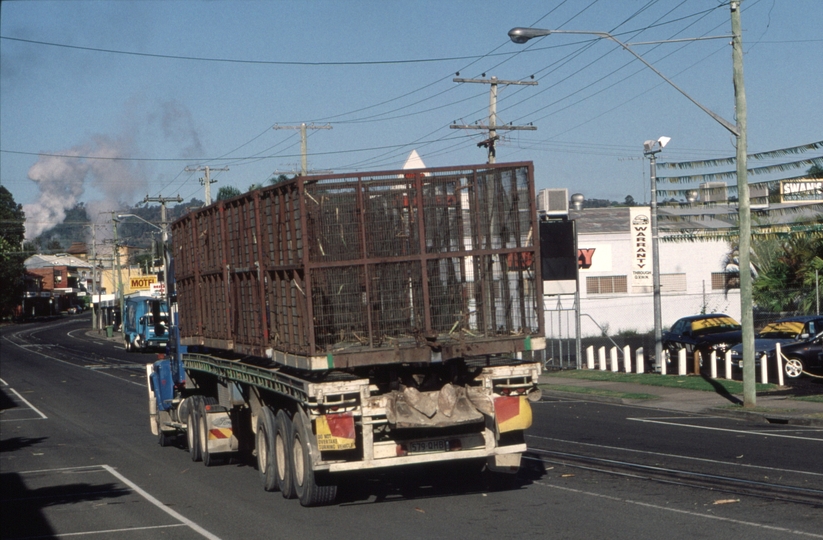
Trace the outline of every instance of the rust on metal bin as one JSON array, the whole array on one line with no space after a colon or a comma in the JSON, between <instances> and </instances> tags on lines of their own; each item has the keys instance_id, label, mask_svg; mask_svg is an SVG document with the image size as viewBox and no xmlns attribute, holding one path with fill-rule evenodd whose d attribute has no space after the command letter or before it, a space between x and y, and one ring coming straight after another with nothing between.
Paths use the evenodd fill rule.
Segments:
<instances>
[{"instance_id":1,"label":"rust on metal bin","mask_svg":"<svg viewBox=\"0 0 823 540\"><path fill-rule=\"evenodd\" d=\"M457 356L519 353L524 337L543 336L542 288L532 163L517 163L300 177L216 203L186 215L172 225L181 334L185 342L221 344L241 354L264 354L279 350L291 359L330 357L330 367L426 361Z\"/></svg>"}]
</instances>

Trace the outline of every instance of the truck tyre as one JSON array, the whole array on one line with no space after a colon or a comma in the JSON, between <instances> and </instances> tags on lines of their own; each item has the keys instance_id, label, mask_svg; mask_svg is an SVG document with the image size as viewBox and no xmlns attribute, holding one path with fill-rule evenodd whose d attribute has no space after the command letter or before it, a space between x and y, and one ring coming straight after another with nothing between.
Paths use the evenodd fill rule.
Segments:
<instances>
[{"instance_id":1,"label":"truck tyre","mask_svg":"<svg viewBox=\"0 0 823 540\"><path fill-rule=\"evenodd\" d=\"M124 337L124 347L126 352L132 352L132 349L130 341L128 337L128 335L127 335L125 336Z\"/></svg>"},{"instance_id":2,"label":"truck tyre","mask_svg":"<svg viewBox=\"0 0 823 540\"><path fill-rule=\"evenodd\" d=\"M265 491L276 491L278 488L276 454L274 450L275 446L274 442L275 436L275 417L270 408L264 406L257 418L256 448L258 467L258 474Z\"/></svg>"},{"instance_id":3,"label":"truck tyre","mask_svg":"<svg viewBox=\"0 0 823 540\"><path fill-rule=\"evenodd\" d=\"M284 498L291 499L296 497L294 486L290 452L291 448L290 439L292 424L291 420L286 412L282 409L276 414L274 444L277 484L280 491Z\"/></svg>"},{"instance_id":4,"label":"truck tyre","mask_svg":"<svg viewBox=\"0 0 823 540\"><path fill-rule=\"evenodd\" d=\"M213 405L217 404L217 400L210 397L205 397L200 402L198 407L197 422L198 445L200 450L202 460L205 466L209 467L217 464L221 461L211 455L208 449L208 439L209 433L206 409L207 405Z\"/></svg>"},{"instance_id":5,"label":"truck tyre","mask_svg":"<svg viewBox=\"0 0 823 540\"><path fill-rule=\"evenodd\" d=\"M200 461L202 457L199 444L198 425L198 412L202 398L201 396L192 396L191 401L186 421L187 425L187 443L191 459L195 462Z\"/></svg>"},{"instance_id":6,"label":"truck tyre","mask_svg":"<svg viewBox=\"0 0 823 540\"><path fill-rule=\"evenodd\" d=\"M338 486L327 483L328 478L314 471L311 457L310 436L310 421L302 412L298 411L293 418L291 438L292 445L291 452L291 465L294 488L302 506L307 507L329 504L335 500Z\"/></svg>"}]
</instances>

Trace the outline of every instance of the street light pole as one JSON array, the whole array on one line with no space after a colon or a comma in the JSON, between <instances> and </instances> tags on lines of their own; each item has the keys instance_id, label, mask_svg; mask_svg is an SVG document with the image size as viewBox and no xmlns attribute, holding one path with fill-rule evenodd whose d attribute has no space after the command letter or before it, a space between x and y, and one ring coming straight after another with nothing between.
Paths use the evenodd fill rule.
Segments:
<instances>
[{"instance_id":1,"label":"street light pole","mask_svg":"<svg viewBox=\"0 0 823 540\"><path fill-rule=\"evenodd\" d=\"M159 226L147 220L136 214L123 214L116 216L120 219L128 217L133 217L159 230L160 229L163 246L162 260L163 262L163 272L164 280L163 297L165 300L168 288L168 268L167 259L165 251L166 250L167 232L168 226L165 222L165 206L163 206L162 218L163 225Z\"/></svg>"},{"instance_id":2,"label":"street light pole","mask_svg":"<svg viewBox=\"0 0 823 540\"><path fill-rule=\"evenodd\" d=\"M670 137L661 137L657 140L649 140L644 142L644 154L650 159L650 181L651 201L650 205L651 221L652 247L653 295L654 325L655 353L655 360L658 368L662 368L662 363L666 361L663 357L662 342L662 317L659 256L659 242L658 225L656 176L656 156L670 141Z\"/></svg>"},{"instance_id":3,"label":"street light pole","mask_svg":"<svg viewBox=\"0 0 823 540\"><path fill-rule=\"evenodd\" d=\"M754 345L752 288L750 268L751 227L749 192L747 177L747 164L746 101L743 74L742 32L740 18L740 8L741 0L730 0L733 54L733 77L734 85L736 126L730 123L697 101L638 54L627 44L622 42L607 32L555 30L517 27L510 30L508 34L512 41L519 44L525 43L531 39L557 33L592 35L611 40L633 55L651 70L735 136L737 141L736 157L738 194L740 282L743 364L744 407L748 408L756 406L754 358Z\"/></svg>"}]
</instances>

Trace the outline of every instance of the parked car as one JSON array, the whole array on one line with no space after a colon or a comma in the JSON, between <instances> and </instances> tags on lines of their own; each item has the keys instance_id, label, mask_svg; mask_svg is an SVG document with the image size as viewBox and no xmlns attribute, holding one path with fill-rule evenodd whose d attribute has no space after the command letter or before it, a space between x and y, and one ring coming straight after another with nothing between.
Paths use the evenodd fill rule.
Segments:
<instances>
[{"instance_id":1,"label":"parked car","mask_svg":"<svg viewBox=\"0 0 823 540\"><path fill-rule=\"evenodd\" d=\"M713 350L720 358L728 349L742 341L741 325L733 318L725 314L708 314L684 317L680 319L662 336L663 348L669 351L670 358L675 359L680 349L685 349L689 358L697 349L701 354L701 358L707 358Z\"/></svg>"},{"instance_id":2,"label":"parked car","mask_svg":"<svg viewBox=\"0 0 823 540\"><path fill-rule=\"evenodd\" d=\"M776 343L780 344L784 360L783 367L785 376L791 378L799 377L806 367L813 368L818 365L818 356L820 349L820 340L815 341L823 330L823 317L817 316L801 316L781 319L765 326L755 337L755 365L758 370L763 354L767 355L769 364L776 369ZM741 368L742 358L742 343L731 348L732 355L731 360L734 367Z\"/></svg>"},{"instance_id":3,"label":"parked car","mask_svg":"<svg viewBox=\"0 0 823 540\"><path fill-rule=\"evenodd\" d=\"M799 377L803 372L816 371L823 371L823 330L805 340L789 344L782 348L781 352L784 357L784 372L786 376L792 378Z\"/></svg>"}]
</instances>

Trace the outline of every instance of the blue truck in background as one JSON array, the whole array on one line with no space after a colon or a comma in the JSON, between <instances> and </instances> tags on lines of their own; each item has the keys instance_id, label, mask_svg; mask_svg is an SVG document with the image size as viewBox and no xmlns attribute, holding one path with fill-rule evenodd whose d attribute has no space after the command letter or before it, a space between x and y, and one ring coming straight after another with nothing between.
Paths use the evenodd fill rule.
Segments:
<instances>
[{"instance_id":1,"label":"blue truck in background","mask_svg":"<svg viewBox=\"0 0 823 540\"><path fill-rule=\"evenodd\" d=\"M164 350L169 341L168 326L169 322L167 302L161 298L150 296L134 296L125 298L124 308L123 327L124 345L126 350L131 352L152 349Z\"/></svg>"}]
</instances>

